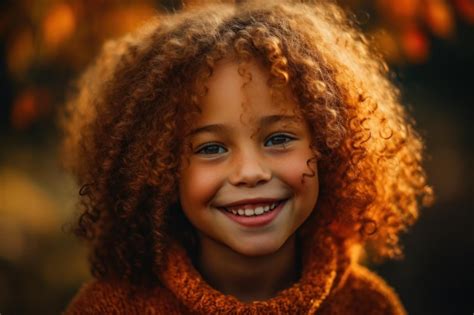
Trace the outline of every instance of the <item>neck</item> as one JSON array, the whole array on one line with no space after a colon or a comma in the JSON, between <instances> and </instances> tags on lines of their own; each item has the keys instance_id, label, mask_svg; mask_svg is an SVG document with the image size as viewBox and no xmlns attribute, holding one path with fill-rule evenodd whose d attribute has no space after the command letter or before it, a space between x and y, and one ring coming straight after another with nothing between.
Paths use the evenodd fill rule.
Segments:
<instances>
[{"instance_id":1,"label":"neck","mask_svg":"<svg viewBox=\"0 0 474 315\"><path fill-rule=\"evenodd\" d=\"M289 287L296 281L299 275L296 247L296 239L293 234L279 250L268 255L260 256L247 256L239 254L228 247L224 245L206 237L201 237L201 249L197 263L197 267L204 279L214 288L224 294L232 295L242 302L248 302L260 300L266 300L276 296L277 292Z\"/></svg>"}]
</instances>

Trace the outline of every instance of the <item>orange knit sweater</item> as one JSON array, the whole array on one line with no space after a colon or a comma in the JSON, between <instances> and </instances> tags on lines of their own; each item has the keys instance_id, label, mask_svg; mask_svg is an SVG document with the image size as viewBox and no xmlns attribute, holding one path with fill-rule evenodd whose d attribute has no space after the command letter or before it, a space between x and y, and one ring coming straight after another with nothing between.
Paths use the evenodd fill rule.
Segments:
<instances>
[{"instance_id":1,"label":"orange knit sweater","mask_svg":"<svg viewBox=\"0 0 474 315\"><path fill-rule=\"evenodd\" d=\"M282 291L274 298L264 301L257 301L250 303L243 303L231 296L225 295L211 288L194 268L184 249L175 244L170 247L161 276L163 285L152 290L141 290L133 296L129 296L127 284L117 281L102 281L96 280L83 286L67 308L65 314L184 314L272 314L365 315L377 314L392 315L402 315L406 313L395 292L379 277L364 267L350 261L348 257L339 250L332 238L326 235L319 238L317 245L306 251L301 278L292 286Z\"/></svg>"}]
</instances>

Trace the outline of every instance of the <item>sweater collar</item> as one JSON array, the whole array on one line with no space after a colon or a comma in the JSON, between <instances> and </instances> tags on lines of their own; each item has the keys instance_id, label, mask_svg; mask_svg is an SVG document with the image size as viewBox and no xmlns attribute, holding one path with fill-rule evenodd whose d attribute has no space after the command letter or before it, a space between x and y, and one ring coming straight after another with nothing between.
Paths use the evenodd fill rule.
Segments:
<instances>
[{"instance_id":1,"label":"sweater collar","mask_svg":"<svg viewBox=\"0 0 474 315\"><path fill-rule=\"evenodd\" d=\"M207 284L192 264L184 248L176 243L170 244L161 274L161 279L164 285L175 295L177 299L193 313L201 314L226 313L249 314L273 314L277 313L294 314L314 314L333 288L338 287L343 271L347 266L347 260L338 259L338 251L334 239L326 234L318 233L313 242L308 242L312 247L304 246L303 251L307 254L303 256L303 268L300 280L288 288L279 292L276 297L263 301L256 301L249 303L244 303L229 295L224 295Z\"/></svg>"}]
</instances>

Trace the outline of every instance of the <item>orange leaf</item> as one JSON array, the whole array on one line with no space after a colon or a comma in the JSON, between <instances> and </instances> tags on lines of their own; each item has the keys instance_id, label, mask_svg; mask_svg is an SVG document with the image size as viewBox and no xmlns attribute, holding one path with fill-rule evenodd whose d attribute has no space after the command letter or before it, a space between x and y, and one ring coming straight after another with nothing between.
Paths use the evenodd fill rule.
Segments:
<instances>
[{"instance_id":1,"label":"orange leaf","mask_svg":"<svg viewBox=\"0 0 474 315\"><path fill-rule=\"evenodd\" d=\"M474 24L474 1L470 0L455 0L455 4L459 12L464 18L467 22L472 23Z\"/></svg>"},{"instance_id":2,"label":"orange leaf","mask_svg":"<svg viewBox=\"0 0 474 315\"><path fill-rule=\"evenodd\" d=\"M402 44L405 54L409 60L413 62L418 63L424 62L427 58L429 54L429 45L428 41L426 37L416 26L412 26L403 32L401 38Z\"/></svg>"},{"instance_id":3,"label":"orange leaf","mask_svg":"<svg viewBox=\"0 0 474 315\"><path fill-rule=\"evenodd\" d=\"M434 34L440 37L446 38L450 36L454 29L454 21L452 12L450 7L442 0L430 0L425 3L424 17L428 25Z\"/></svg>"},{"instance_id":4,"label":"orange leaf","mask_svg":"<svg viewBox=\"0 0 474 315\"><path fill-rule=\"evenodd\" d=\"M43 23L43 36L46 47L54 49L60 44L70 37L76 29L76 19L72 8L68 5L64 3L59 3L51 8L45 17Z\"/></svg>"}]
</instances>

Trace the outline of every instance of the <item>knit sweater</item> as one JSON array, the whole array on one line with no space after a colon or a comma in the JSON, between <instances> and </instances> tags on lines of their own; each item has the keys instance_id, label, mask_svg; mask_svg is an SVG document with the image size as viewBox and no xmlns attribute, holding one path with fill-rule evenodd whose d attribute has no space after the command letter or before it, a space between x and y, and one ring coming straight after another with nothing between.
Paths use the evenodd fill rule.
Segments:
<instances>
[{"instance_id":1,"label":"knit sweater","mask_svg":"<svg viewBox=\"0 0 474 315\"><path fill-rule=\"evenodd\" d=\"M163 285L150 290L140 290L134 295L130 296L127 284L118 280L114 281L95 280L82 286L66 310L65 314L179 314L267 314L368 315L382 314L387 315L402 315L406 313L398 297L392 288L374 273L362 266L350 261L349 257L339 250L332 238L326 235L320 238L316 245L306 252L303 258L303 269L299 281L290 287L279 292L275 297L268 300L244 303L229 295L224 295L207 284L192 264L184 249L176 244L170 246L160 278Z\"/></svg>"}]
</instances>

